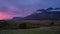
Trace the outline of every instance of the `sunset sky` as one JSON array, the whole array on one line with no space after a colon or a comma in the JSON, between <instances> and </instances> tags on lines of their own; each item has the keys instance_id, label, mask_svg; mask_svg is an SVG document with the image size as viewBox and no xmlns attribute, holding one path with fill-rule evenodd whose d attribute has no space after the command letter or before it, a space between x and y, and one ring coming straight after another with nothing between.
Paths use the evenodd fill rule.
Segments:
<instances>
[{"instance_id":1,"label":"sunset sky","mask_svg":"<svg viewBox=\"0 0 60 34\"><path fill-rule=\"evenodd\" d=\"M0 20L10 19L14 17L25 17L31 14L37 10L38 9L44 8L43 9L45 8L52 7L54 8L59 7L60 7L60 0L0 0Z\"/></svg>"}]
</instances>

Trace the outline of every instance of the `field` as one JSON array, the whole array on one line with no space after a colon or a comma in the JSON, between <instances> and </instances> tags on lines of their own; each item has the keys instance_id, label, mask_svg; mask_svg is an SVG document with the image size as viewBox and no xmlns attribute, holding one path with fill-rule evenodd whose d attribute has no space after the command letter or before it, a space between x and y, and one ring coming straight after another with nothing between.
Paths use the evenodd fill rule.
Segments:
<instances>
[{"instance_id":1,"label":"field","mask_svg":"<svg viewBox=\"0 0 60 34\"><path fill-rule=\"evenodd\" d=\"M53 26L49 26L51 22L50 20L42 20L44 21L38 20L27 20L19 21L15 21L7 20L6 22L10 24L3 27L5 29L0 29L0 34L60 34L60 26ZM19 24L21 24L22 23L28 23L26 24L28 28L29 27L31 29L19 29ZM60 24L60 21L54 21L54 23L55 25L58 24L56 25ZM31 28L34 27L36 28ZM1 22L0 21L0 23L1 23Z\"/></svg>"},{"instance_id":2,"label":"field","mask_svg":"<svg viewBox=\"0 0 60 34\"><path fill-rule=\"evenodd\" d=\"M47 27L41 27L41 28L29 29L14 29L8 30L10 29L6 30L0 30L0 34L60 34L60 31L56 30L49 30L49 28Z\"/></svg>"},{"instance_id":3,"label":"field","mask_svg":"<svg viewBox=\"0 0 60 34\"><path fill-rule=\"evenodd\" d=\"M23 29L19 29L17 30L4 30L0 31L0 34L50 34L53 33L46 30L42 30L34 29L27 29L23 30L25 29L21 30Z\"/></svg>"}]
</instances>

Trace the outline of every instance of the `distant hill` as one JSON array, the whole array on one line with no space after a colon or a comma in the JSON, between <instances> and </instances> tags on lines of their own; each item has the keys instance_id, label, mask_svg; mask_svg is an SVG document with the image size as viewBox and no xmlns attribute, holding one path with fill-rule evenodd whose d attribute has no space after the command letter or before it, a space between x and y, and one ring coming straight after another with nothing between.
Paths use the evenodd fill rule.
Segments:
<instances>
[{"instance_id":1,"label":"distant hill","mask_svg":"<svg viewBox=\"0 0 60 34\"><path fill-rule=\"evenodd\" d=\"M41 10L37 11L32 14L28 16L23 18L19 17L14 17L13 20L60 20L60 11L46 11L44 10L40 11Z\"/></svg>"},{"instance_id":2,"label":"distant hill","mask_svg":"<svg viewBox=\"0 0 60 34\"><path fill-rule=\"evenodd\" d=\"M24 18L20 17L13 17L12 21L13 20L24 20Z\"/></svg>"},{"instance_id":3,"label":"distant hill","mask_svg":"<svg viewBox=\"0 0 60 34\"><path fill-rule=\"evenodd\" d=\"M38 12L32 14L26 17L24 17L28 20L32 20L30 19L35 20L60 20L60 12L56 12L58 11L54 12L42 12L38 13Z\"/></svg>"}]
</instances>

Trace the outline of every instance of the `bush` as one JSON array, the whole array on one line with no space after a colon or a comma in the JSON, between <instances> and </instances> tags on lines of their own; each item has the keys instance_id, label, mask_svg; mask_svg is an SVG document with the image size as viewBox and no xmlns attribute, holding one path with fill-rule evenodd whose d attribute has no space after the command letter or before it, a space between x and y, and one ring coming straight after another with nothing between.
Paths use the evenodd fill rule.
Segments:
<instances>
[{"instance_id":1,"label":"bush","mask_svg":"<svg viewBox=\"0 0 60 34\"><path fill-rule=\"evenodd\" d=\"M19 28L22 29L28 29L35 28L39 28L40 26L40 24L28 23L21 23L20 25L19 23Z\"/></svg>"},{"instance_id":2,"label":"bush","mask_svg":"<svg viewBox=\"0 0 60 34\"><path fill-rule=\"evenodd\" d=\"M19 24L19 28L22 29L26 29L27 27L26 28L26 23L21 23L23 24Z\"/></svg>"},{"instance_id":3,"label":"bush","mask_svg":"<svg viewBox=\"0 0 60 34\"><path fill-rule=\"evenodd\" d=\"M8 22L4 21L0 21L0 28L3 28L7 25L9 25Z\"/></svg>"}]
</instances>

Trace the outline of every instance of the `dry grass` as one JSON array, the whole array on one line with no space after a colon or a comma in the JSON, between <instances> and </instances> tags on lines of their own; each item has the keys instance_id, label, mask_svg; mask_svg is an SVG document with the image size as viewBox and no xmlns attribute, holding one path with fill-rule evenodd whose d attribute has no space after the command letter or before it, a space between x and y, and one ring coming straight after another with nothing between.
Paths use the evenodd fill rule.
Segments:
<instances>
[{"instance_id":1,"label":"dry grass","mask_svg":"<svg viewBox=\"0 0 60 34\"><path fill-rule=\"evenodd\" d=\"M51 21L52 20L15 20L17 21L13 20L6 20L6 23L7 21L10 25L6 27L11 28L9 27L16 28L20 28L18 27L19 25L19 24L23 23L27 23L27 27L38 27L48 25L50 25ZM60 20L56 21L53 22L56 24L60 24Z\"/></svg>"}]
</instances>

